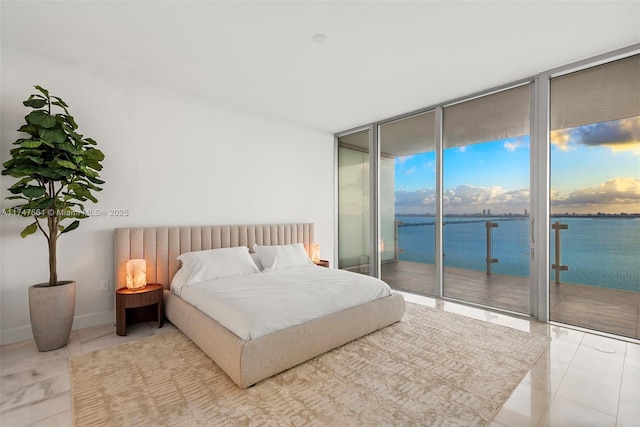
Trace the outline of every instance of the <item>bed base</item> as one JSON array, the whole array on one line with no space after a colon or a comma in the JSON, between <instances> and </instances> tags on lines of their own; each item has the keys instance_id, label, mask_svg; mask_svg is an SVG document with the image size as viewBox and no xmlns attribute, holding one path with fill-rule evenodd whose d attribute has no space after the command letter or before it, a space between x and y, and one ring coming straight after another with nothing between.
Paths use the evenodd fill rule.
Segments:
<instances>
[{"instance_id":1,"label":"bed base","mask_svg":"<svg viewBox=\"0 0 640 427\"><path fill-rule=\"evenodd\" d=\"M403 317L405 310L404 298L398 294L379 299L288 328L250 341L244 341L204 313L168 291L165 291L165 313L168 319L188 337L220 367L240 388L247 388L262 380L284 371L299 364L398 321Z\"/></svg>"}]
</instances>

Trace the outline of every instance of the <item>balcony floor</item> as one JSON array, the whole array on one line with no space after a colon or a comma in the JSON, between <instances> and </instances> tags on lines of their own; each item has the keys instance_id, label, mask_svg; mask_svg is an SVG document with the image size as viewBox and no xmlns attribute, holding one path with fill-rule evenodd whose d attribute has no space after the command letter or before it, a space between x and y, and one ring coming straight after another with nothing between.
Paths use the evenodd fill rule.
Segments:
<instances>
[{"instance_id":1,"label":"balcony floor","mask_svg":"<svg viewBox=\"0 0 640 427\"><path fill-rule=\"evenodd\" d=\"M640 293L616 290L576 284L562 283L558 285L552 283L550 287L550 319L554 321L618 335L640 339ZM449 267L445 267L445 297L525 314L529 314L529 278L496 274L488 275L483 272ZM382 264L382 279L395 289L425 295L436 295L434 265L403 261Z\"/></svg>"}]
</instances>

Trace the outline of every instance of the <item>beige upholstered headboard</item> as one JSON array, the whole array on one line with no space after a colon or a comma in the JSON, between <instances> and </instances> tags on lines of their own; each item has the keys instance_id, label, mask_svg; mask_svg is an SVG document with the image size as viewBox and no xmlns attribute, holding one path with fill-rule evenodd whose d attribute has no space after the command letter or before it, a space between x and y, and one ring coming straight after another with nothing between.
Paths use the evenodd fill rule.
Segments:
<instances>
[{"instance_id":1,"label":"beige upholstered headboard","mask_svg":"<svg viewBox=\"0 0 640 427\"><path fill-rule=\"evenodd\" d=\"M115 233L115 271L116 289L125 287L125 262L130 259L145 259L147 263L147 283L161 283L167 290L181 263L176 259L180 254L193 251L240 246L252 248L254 244L263 245L279 245L295 243L303 243L308 253L314 240L314 228L312 223L294 223L290 224L240 225L204 226L127 228L116 228Z\"/></svg>"}]
</instances>

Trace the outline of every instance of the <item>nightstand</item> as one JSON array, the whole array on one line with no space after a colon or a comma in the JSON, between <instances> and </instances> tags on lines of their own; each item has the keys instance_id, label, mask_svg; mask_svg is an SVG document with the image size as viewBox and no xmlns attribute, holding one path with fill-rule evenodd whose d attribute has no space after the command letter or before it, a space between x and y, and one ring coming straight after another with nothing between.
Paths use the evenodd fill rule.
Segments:
<instances>
[{"instance_id":1,"label":"nightstand","mask_svg":"<svg viewBox=\"0 0 640 427\"><path fill-rule=\"evenodd\" d=\"M119 288L116 292L116 333L121 336L125 336L127 323L131 323L143 321L157 320L159 329L163 326L164 321L163 304L163 287L159 284L147 284L145 288L137 290L131 290L127 288Z\"/></svg>"},{"instance_id":2,"label":"nightstand","mask_svg":"<svg viewBox=\"0 0 640 427\"><path fill-rule=\"evenodd\" d=\"M320 260L314 263L318 266L329 268L330 266L330 262L327 260Z\"/></svg>"}]
</instances>

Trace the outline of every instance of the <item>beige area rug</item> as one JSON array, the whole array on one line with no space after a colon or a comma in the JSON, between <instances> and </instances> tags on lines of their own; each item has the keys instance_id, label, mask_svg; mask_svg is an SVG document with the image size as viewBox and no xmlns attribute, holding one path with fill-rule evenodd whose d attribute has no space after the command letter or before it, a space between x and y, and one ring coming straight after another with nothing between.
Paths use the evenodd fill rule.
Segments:
<instances>
[{"instance_id":1,"label":"beige area rug","mask_svg":"<svg viewBox=\"0 0 640 427\"><path fill-rule=\"evenodd\" d=\"M70 360L73 418L76 426L201 425L256 425L331 426L358 425L369 426L392 425L487 425L548 344L548 338L413 304L407 302L407 313L402 321L350 343L257 384L249 389L240 389L202 352L180 332L173 332L74 357Z\"/></svg>"}]
</instances>

